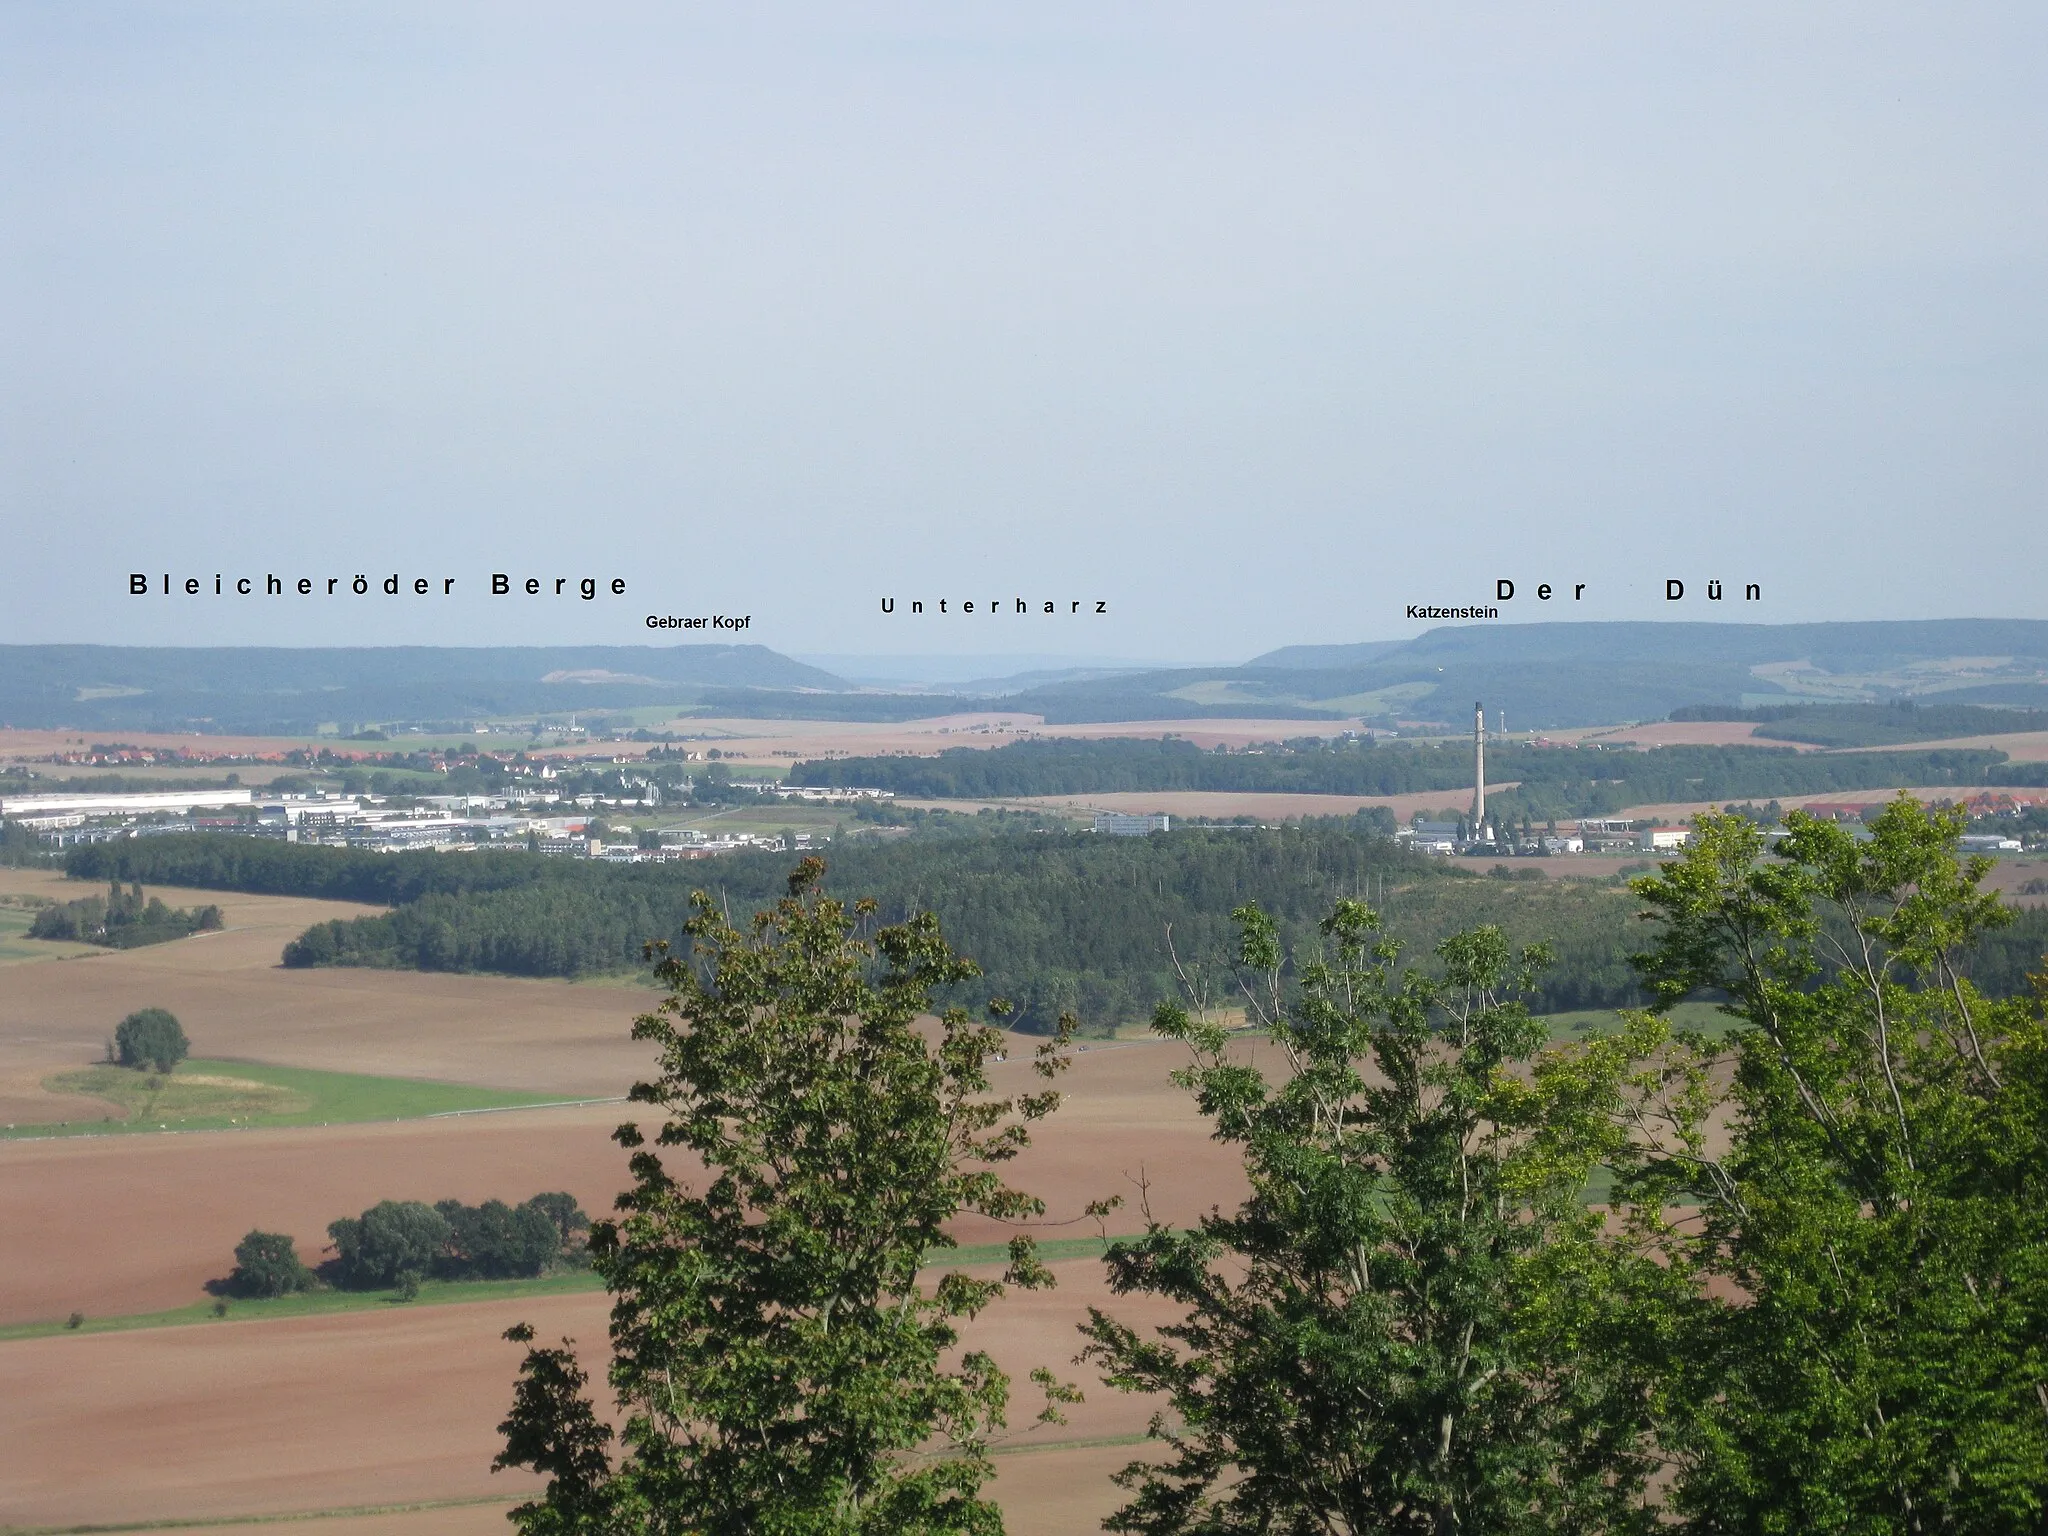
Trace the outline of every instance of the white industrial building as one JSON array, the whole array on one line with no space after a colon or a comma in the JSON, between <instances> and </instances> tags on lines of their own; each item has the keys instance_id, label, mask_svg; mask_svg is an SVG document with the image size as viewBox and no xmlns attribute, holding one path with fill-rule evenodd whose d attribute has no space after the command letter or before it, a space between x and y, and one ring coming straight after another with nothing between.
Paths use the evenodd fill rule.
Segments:
<instances>
[{"instance_id":1,"label":"white industrial building","mask_svg":"<svg viewBox=\"0 0 2048 1536\"><path fill-rule=\"evenodd\" d=\"M1165 814L1133 814L1117 812L1099 812L1094 815L1093 831L1099 834L1117 836L1144 836L1156 831L1163 832L1170 830L1170 817Z\"/></svg>"},{"instance_id":2,"label":"white industrial building","mask_svg":"<svg viewBox=\"0 0 2048 1536\"><path fill-rule=\"evenodd\" d=\"M116 815L184 814L197 809L216 809L250 805L254 797L253 790L241 788L220 790L162 791L75 795L10 795L0 798L0 817L29 823L39 818L74 815L86 817Z\"/></svg>"}]
</instances>

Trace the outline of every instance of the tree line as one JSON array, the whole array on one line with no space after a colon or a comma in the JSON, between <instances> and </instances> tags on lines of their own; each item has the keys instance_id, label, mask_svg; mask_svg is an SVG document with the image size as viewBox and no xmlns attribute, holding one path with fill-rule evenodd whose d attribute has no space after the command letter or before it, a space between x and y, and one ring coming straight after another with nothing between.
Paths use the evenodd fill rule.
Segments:
<instances>
[{"instance_id":1,"label":"tree line","mask_svg":"<svg viewBox=\"0 0 2048 1536\"><path fill-rule=\"evenodd\" d=\"M1971 705L1930 703L1905 698L1880 704L1739 706L1731 705L1693 705L1671 711L1672 721L1738 721L1770 726L1753 735L1830 747L1868 747L1986 735L2048 730L2048 711Z\"/></svg>"},{"instance_id":2,"label":"tree line","mask_svg":"<svg viewBox=\"0 0 2048 1536\"><path fill-rule=\"evenodd\" d=\"M954 748L933 757L875 757L801 761L792 767L788 782L801 786L877 788L933 798L1001 798L1022 796L1184 791L1314 793L1382 796L1434 791L1470 791L1473 768L1469 746L1300 740L1249 750L1204 750L1187 741L1116 738L1096 741L1027 740L992 749ZM1640 803L1713 801L1891 787L1925 787L2003 782L2005 754L1987 749L1841 754L1800 753L1791 748L1680 746L1642 750L1499 743L1487 747L1488 778L1521 785L1501 802L1535 817L1603 815Z\"/></svg>"},{"instance_id":3,"label":"tree line","mask_svg":"<svg viewBox=\"0 0 2048 1536\"><path fill-rule=\"evenodd\" d=\"M37 833L15 821L0 821L0 867L32 867L56 863L56 855L42 844Z\"/></svg>"},{"instance_id":4,"label":"tree line","mask_svg":"<svg viewBox=\"0 0 2048 1536\"><path fill-rule=\"evenodd\" d=\"M982 968L980 977L956 985L956 1000L975 1007L995 996L1010 1000L1020 1027L1045 1031L1066 1011L1095 1029L1142 1018L1177 985L1172 952L1209 953L1227 941L1234 907L1257 900L1294 944L1306 940L1331 900L1382 894L1387 926L1419 951L1462 927L1493 922L1518 943L1548 938L1558 960L1539 980L1533 1005L1543 1013L1632 1005L1645 999L1629 966L1631 902L1620 888L1589 881L1507 882L1474 878L1461 867L1411 854L1350 818L1247 829L1193 828L1142 839L1039 832L834 846L831 885L870 893L888 919L933 910ZM684 943L692 893L700 888L736 911L772 898L787 868L778 854L739 854L689 864L613 866L511 853L389 855L218 835L91 845L72 854L72 872L141 869L168 883L349 899L393 906L386 914L314 924L285 947L286 966L355 965L570 978L637 968L649 940ZM1984 943L1969 959L1977 985L1997 996L2017 994L2048 930L2048 911L2035 910Z\"/></svg>"},{"instance_id":5,"label":"tree line","mask_svg":"<svg viewBox=\"0 0 2048 1536\"><path fill-rule=\"evenodd\" d=\"M118 881L110 881L106 897L92 896L39 908L27 932L30 938L89 943L110 948L125 949L166 942L222 927L224 919L220 906L208 904L191 908L171 908L158 897L146 897L139 881L124 890Z\"/></svg>"},{"instance_id":6,"label":"tree line","mask_svg":"<svg viewBox=\"0 0 2048 1536\"><path fill-rule=\"evenodd\" d=\"M1319 906L1344 894L1384 891L1391 923L1421 945L1464 923L1496 920L1518 935L1555 934L1564 959L1541 987L1544 1011L1619 1005L1642 999L1626 960L1627 897L1617 889L1584 882L1508 886L1419 858L1343 821L1235 831L1192 829L1150 839L1110 839L1071 833L838 845L832 859L832 886L869 892L888 921L925 909L937 913L982 972L947 995L972 1007L1000 995L1012 1004L1020 1028L1048 1030L1062 1013L1074 1013L1093 1030L1144 1017L1175 984L1173 948L1196 954L1223 941L1233 907L1250 898L1265 902L1292 937L1311 930ZM639 964L647 940L682 943L694 890L735 909L765 901L784 876L785 860L761 853L684 866L608 868L554 861L562 877L513 887L424 896L387 914L318 924L290 943L283 958L287 966L346 964L567 976L613 971Z\"/></svg>"},{"instance_id":7,"label":"tree line","mask_svg":"<svg viewBox=\"0 0 2048 1536\"><path fill-rule=\"evenodd\" d=\"M356 1216L337 1219L326 1228L336 1258L321 1267L332 1284L349 1289L413 1289L424 1279L456 1280L529 1278L583 1262L590 1219L570 1193L545 1191L515 1205L494 1198L472 1206L454 1198L434 1202L383 1200ZM235 1248L236 1267L215 1288L244 1297L276 1297L322 1285L324 1277L303 1262L290 1235L251 1230Z\"/></svg>"}]
</instances>

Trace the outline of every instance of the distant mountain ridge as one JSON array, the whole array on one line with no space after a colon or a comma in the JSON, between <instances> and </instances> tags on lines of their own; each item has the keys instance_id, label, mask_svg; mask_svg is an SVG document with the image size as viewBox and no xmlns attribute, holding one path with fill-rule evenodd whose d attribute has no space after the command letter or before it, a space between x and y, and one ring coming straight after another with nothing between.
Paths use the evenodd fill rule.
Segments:
<instances>
[{"instance_id":1,"label":"distant mountain ridge","mask_svg":"<svg viewBox=\"0 0 2048 1536\"><path fill-rule=\"evenodd\" d=\"M1661 718L1685 704L1759 702L1878 702L1907 697L1938 697L1942 702L2041 707L2048 704L2048 620L1956 619L1779 625L1628 622L1457 625L1435 628L1409 640L1283 647L1234 668L1174 669L1025 690L1004 702L1056 722L1237 716L1406 719L1458 723L1469 720L1473 700L1507 712L1511 728L1551 729Z\"/></svg>"},{"instance_id":2,"label":"distant mountain ridge","mask_svg":"<svg viewBox=\"0 0 2048 1536\"><path fill-rule=\"evenodd\" d=\"M837 674L756 645L293 649L0 646L0 724L93 730L195 730L296 735L333 722L452 722L668 706L741 717L894 720L980 709L1042 716L1049 724L1241 718L1469 723L1473 700L1506 714L1510 730L1554 729L1664 718L1680 706L1880 703L1909 698L1949 703L2048 708L2048 620L1958 619L1806 624L1610 623L1478 624L1438 627L1408 640L1280 647L1240 666L1053 671L900 692L860 689Z\"/></svg>"},{"instance_id":3,"label":"distant mountain ridge","mask_svg":"<svg viewBox=\"0 0 2048 1536\"><path fill-rule=\"evenodd\" d=\"M1413 640L1390 640L1342 644L1294 645L1283 647L1254 658L1244 665L1248 668L1282 668L1304 670L1340 670L1365 663L1413 644Z\"/></svg>"},{"instance_id":4,"label":"distant mountain ridge","mask_svg":"<svg viewBox=\"0 0 2048 1536\"><path fill-rule=\"evenodd\" d=\"M833 674L792 660L761 645L682 644L665 646L400 647L212 647L0 646L0 723L25 728L67 727L90 730L201 730L245 734L302 734L331 722L452 721L521 715L551 715L683 701L708 688L843 693L851 686Z\"/></svg>"}]
</instances>

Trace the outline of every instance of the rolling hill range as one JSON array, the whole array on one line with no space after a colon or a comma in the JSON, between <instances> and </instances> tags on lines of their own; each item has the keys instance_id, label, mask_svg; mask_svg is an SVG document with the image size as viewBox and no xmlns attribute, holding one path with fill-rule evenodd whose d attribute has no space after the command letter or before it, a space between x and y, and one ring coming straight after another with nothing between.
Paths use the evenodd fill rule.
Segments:
<instances>
[{"instance_id":1,"label":"rolling hill range","mask_svg":"<svg viewBox=\"0 0 2048 1536\"><path fill-rule=\"evenodd\" d=\"M1285 717L1350 716L1465 722L1474 699L1509 710L1512 727L1548 729L1660 718L1687 704L1883 703L1898 698L1938 698L1939 702L2038 707L2048 703L2048 621L1967 619L1774 626L1677 623L1572 623L1440 626L1410 641L1282 648L1237 667L1162 671L1023 690L1003 701L1056 723L1232 714Z\"/></svg>"},{"instance_id":2,"label":"rolling hill range","mask_svg":"<svg viewBox=\"0 0 2048 1536\"><path fill-rule=\"evenodd\" d=\"M1511 729L1553 729L1659 719L1686 705L1760 710L1802 704L1883 704L1906 698L1947 705L2048 708L2048 620L1965 619L1827 624L1568 623L1442 626L1408 640L1280 648L1239 665L1047 676L1043 671L963 685L950 692L861 690L841 677L760 646L267 648L0 647L0 725L298 735L331 723L454 722L666 707L739 717L893 721L983 708L1041 716L1050 724L1231 718L1468 722L1472 700L1507 711Z\"/></svg>"},{"instance_id":3,"label":"rolling hill range","mask_svg":"<svg viewBox=\"0 0 2048 1536\"><path fill-rule=\"evenodd\" d=\"M23 728L190 730L247 734L304 734L327 722L456 721L689 702L708 690L755 689L797 698L805 689L839 693L851 686L835 676L758 645L685 644L635 647L503 647L217 648L66 646L0 646L0 723Z\"/></svg>"}]
</instances>

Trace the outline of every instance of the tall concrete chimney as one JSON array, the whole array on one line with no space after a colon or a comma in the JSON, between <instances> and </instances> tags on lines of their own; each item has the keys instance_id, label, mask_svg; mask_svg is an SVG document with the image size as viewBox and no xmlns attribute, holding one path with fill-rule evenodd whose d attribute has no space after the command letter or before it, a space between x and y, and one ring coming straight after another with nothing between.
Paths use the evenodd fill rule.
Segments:
<instances>
[{"instance_id":1,"label":"tall concrete chimney","mask_svg":"<svg viewBox=\"0 0 2048 1536\"><path fill-rule=\"evenodd\" d=\"M1486 722L1482 703L1475 703L1474 751L1475 755L1475 783L1472 814L1472 834L1475 840L1480 838L1484 824L1485 808L1485 768L1484 749Z\"/></svg>"}]
</instances>

